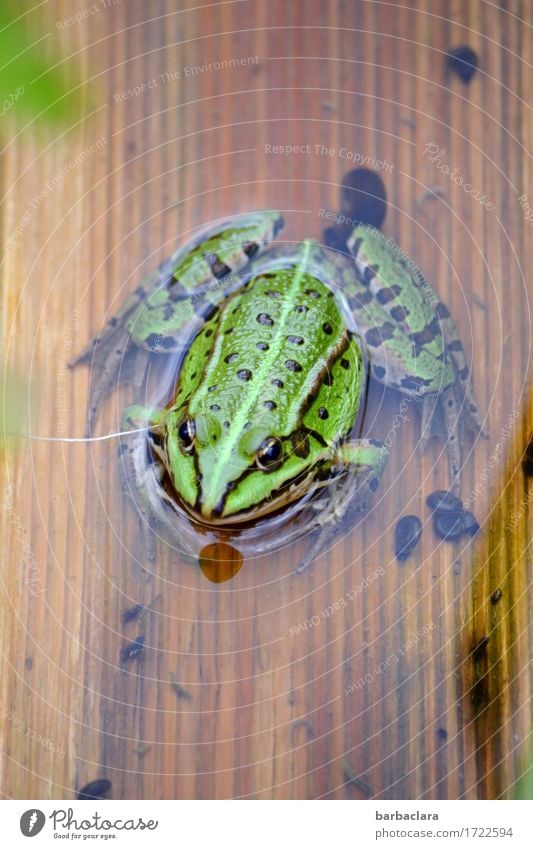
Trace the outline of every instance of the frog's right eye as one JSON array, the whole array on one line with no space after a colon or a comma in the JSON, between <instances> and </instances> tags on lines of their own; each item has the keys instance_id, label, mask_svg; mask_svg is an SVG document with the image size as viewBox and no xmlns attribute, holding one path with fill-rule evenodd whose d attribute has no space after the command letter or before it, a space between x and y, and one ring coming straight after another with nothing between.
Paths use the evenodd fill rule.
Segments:
<instances>
[{"instance_id":1,"label":"frog's right eye","mask_svg":"<svg viewBox=\"0 0 533 849\"><path fill-rule=\"evenodd\" d=\"M194 420L190 418L185 418L179 426L178 431L178 436L183 450L188 453L192 451L196 434Z\"/></svg>"}]
</instances>

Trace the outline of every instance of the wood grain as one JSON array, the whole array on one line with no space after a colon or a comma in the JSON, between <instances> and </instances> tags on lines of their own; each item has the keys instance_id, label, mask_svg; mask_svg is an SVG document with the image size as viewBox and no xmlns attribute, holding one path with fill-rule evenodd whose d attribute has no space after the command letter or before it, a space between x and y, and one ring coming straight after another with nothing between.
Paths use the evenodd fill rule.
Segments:
<instances>
[{"instance_id":1,"label":"wood grain","mask_svg":"<svg viewBox=\"0 0 533 849\"><path fill-rule=\"evenodd\" d=\"M124 0L62 30L57 24L74 13L67 0L34 8L26 18L33 36L46 31L62 52L66 79L78 65L98 88L87 118L83 102L65 132L49 138L20 122L7 125L2 150L2 338L6 362L33 390L31 429L38 434L77 436L83 432L88 375L65 364L104 324L139 279L197 227L224 215L267 206L284 210L288 240L323 236L321 209L338 209L342 176L353 165L341 149L379 160L390 203L383 228L422 269L451 308L472 361L476 393L492 438L471 445L462 487L483 527L475 543L437 544L424 497L447 482L446 457L435 442L418 458L419 421L413 406L393 439L391 458L372 513L300 578L291 574L303 545L246 564L230 583L215 584L161 543L154 565L145 559L137 519L118 488L116 444L9 443L3 464L1 650L2 795L6 798L71 798L88 781L107 776L114 798L365 798L409 798L507 798L530 763L531 685L529 665L531 489L519 461L533 423L529 378L531 327L527 275L531 231L518 197L529 194L531 3L439 2L224 2L209 4ZM402 566L393 559L394 524L407 511L424 518L422 545ZM445 72L445 50L466 42L479 53L479 70L468 87ZM372 396L366 423L372 436L386 438L402 399L377 390ZM123 388L108 400L97 423L101 435L116 428L129 391ZM439 162L459 172L494 208L488 209L442 172ZM120 648L142 634L146 648L136 660L120 665ZM309 154L268 155L264 145L310 145ZM122 612L138 602L150 608L140 621L122 624ZM209 70L209 63L257 55L259 63ZM346 782L344 759L364 785ZM444 151L438 162L423 151L431 143ZM136 96L120 94L156 79ZM487 652L471 652L488 635ZM503 593L498 605L489 600L497 587ZM178 695L173 680L191 695Z\"/></svg>"}]
</instances>

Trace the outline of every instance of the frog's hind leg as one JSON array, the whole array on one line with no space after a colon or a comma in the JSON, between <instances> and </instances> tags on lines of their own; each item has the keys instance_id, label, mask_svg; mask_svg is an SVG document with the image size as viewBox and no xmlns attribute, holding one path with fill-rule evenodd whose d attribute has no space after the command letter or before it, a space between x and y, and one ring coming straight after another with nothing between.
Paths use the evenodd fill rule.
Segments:
<instances>
[{"instance_id":1,"label":"frog's hind leg","mask_svg":"<svg viewBox=\"0 0 533 849\"><path fill-rule=\"evenodd\" d=\"M71 370L79 365L89 365L90 371L89 394L85 435L90 436L99 405L108 393L122 383L139 381L141 375L145 375L148 362L146 353L139 351L131 342L129 322L154 287L160 286L170 279L172 266L172 258L162 263L157 270L146 278L126 300L119 312L109 320L104 328L82 351L78 356L70 361L68 365Z\"/></svg>"},{"instance_id":2,"label":"frog's hind leg","mask_svg":"<svg viewBox=\"0 0 533 849\"><path fill-rule=\"evenodd\" d=\"M460 387L464 402L461 412L469 429L475 434L481 434L484 438L488 438L488 433L484 428L476 401L473 392L471 375L462 343L454 322L446 306L442 301L438 300L435 306L435 311L440 321L447 354L450 358L454 366L458 383Z\"/></svg>"},{"instance_id":3,"label":"frog's hind leg","mask_svg":"<svg viewBox=\"0 0 533 849\"><path fill-rule=\"evenodd\" d=\"M427 394L422 397L420 433L420 439L418 445L418 453L422 455L430 439L434 436L441 436L442 430L436 424L436 410L439 404L438 396L434 394Z\"/></svg>"},{"instance_id":4,"label":"frog's hind leg","mask_svg":"<svg viewBox=\"0 0 533 849\"><path fill-rule=\"evenodd\" d=\"M317 504L317 510L321 510L318 522L320 529L317 538L296 569L294 574L300 574L306 570L327 545L336 532L339 524L347 513L354 514L362 512L370 505L388 459L388 450L382 441L371 439L362 439L345 443L341 445L331 467L331 482L326 482L329 506L333 505L332 511L323 508L320 499Z\"/></svg>"},{"instance_id":5,"label":"frog's hind leg","mask_svg":"<svg viewBox=\"0 0 533 849\"><path fill-rule=\"evenodd\" d=\"M69 367L73 368L79 364L86 364L90 365L89 386L89 394L85 435L90 437L99 405L108 394L121 383L132 383L137 387L144 379L148 366L148 354L144 351L129 346L129 333L124 326L118 326L110 331L106 328L101 337L97 337L91 345L89 349L85 349L79 357L69 363Z\"/></svg>"}]
</instances>

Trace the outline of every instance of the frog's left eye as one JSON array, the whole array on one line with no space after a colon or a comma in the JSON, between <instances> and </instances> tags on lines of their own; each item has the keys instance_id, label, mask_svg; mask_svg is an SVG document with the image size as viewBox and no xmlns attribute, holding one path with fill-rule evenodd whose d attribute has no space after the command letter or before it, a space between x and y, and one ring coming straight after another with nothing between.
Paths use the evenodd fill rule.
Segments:
<instances>
[{"instance_id":1,"label":"frog's left eye","mask_svg":"<svg viewBox=\"0 0 533 849\"><path fill-rule=\"evenodd\" d=\"M282 454L282 442L276 437L270 437L263 441L256 455L256 461L259 468L265 470L271 470L277 466Z\"/></svg>"},{"instance_id":2,"label":"frog's left eye","mask_svg":"<svg viewBox=\"0 0 533 849\"><path fill-rule=\"evenodd\" d=\"M192 451L196 434L195 424L193 419L187 418L183 420L178 429L178 435L182 448L188 453Z\"/></svg>"}]
</instances>

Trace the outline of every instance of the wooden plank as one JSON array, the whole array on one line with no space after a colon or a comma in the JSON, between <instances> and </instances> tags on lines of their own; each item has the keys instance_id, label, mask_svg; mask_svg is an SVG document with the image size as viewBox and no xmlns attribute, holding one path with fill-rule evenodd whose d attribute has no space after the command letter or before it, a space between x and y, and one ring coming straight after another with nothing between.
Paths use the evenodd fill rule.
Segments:
<instances>
[{"instance_id":1,"label":"wooden plank","mask_svg":"<svg viewBox=\"0 0 533 849\"><path fill-rule=\"evenodd\" d=\"M474 444L462 485L484 527L479 539L466 545L436 544L424 496L447 481L446 458L436 443L418 458L419 423L413 405L394 437L390 462L371 514L300 578L291 573L304 544L250 562L227 584L214 584L161 542L154 565L144 558L139 523L119 492L115 444L18 443L4 455L1 530L5 554L1 593L2 794L7 798L71 798L86 781L108 776L114 798L489 798L512 796L514 783L528 766L527 738L531 728L528 628L532 606L530 582L531 492L519 462L533 419L526 388L532 335L525 278L529 227L517 198L528 191L528 61L531 57L529 4L366 2L220 2L213 5L119 2L62 31L56 26L73 12L66 0L28 16L32 33L51 32L64 51L66 76L76 60L101 88L91 120L72 116L73 128L56 140L14 123L3 141L1 218L3 244L1 322L6 363L35 387L33 433L76 436L83 433L88 374L65 371L66 362L106 321L138 280L195 228L216 218L270 205L285 211L287 240L322 236L321 208L337 209L342 176L353 164L340 149L389 163L380 170L390 199L384 229L419 265L451 307L469 354L481 410L487 411L491 440ZM419 550L402 566L393 557L394 524L405 511L422 516L426 525ZM445 73L444 51L462 41L475 47L481 67L468 88ZM386 439L402 399L375 390L366 417L371 434ZM122 389L107 402L97 424L102 435L116 428L129 391ZM141 634L146 639L143 655L121 668L120 649ZM454 168L495 207L490 210L442 172ZM309 145L309 152L283 156L265 152L265 144ZM138 602L151 608L140 621L122 624L121 613ZM258 56L259 63L218 68L223 60ZM346 783L346 760L360 781ZM178 696L173 680L190 692L191 699ZM489 599L497 587L503 592L498 605ZM488 635L486 652L471 650ZM444 152L431 161L428 144Z\"/></svg>"}]
</instances>

